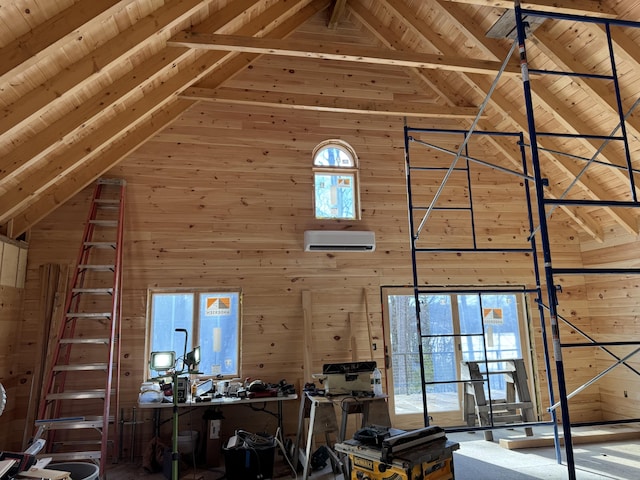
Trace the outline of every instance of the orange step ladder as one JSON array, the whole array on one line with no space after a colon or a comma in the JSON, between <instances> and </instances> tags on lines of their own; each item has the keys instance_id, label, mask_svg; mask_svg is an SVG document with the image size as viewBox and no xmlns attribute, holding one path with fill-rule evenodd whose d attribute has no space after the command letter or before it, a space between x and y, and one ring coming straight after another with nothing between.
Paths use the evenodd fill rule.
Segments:
<instances>
[{"instance_id":1,"label":"orange step ladder","mask_svg":"<svg viewBox=\"0 0 640 480\"><path fill-rule=\"evenodd\" d=\"M113 452L117 451L115 430L118 424L119 399L121 314L122 252L125 181L120 179L99 179L95 187L79 253L65 304L64 316L61 320L57 336L51 343L47 363L45 380L37 417L35 438L45 438L47 456L57 461L90 460L99 465L101 479L104 475L109 443L113 443ZM111 442L109 433L110 427L113 431Z\"/></svg>"}]
</instances>

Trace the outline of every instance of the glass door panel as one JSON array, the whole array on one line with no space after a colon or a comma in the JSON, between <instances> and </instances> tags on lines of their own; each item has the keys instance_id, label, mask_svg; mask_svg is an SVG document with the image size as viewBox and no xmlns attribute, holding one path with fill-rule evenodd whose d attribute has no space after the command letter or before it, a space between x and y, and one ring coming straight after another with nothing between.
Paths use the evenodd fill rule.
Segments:
<instances>
[{"instance_id":1,"label":"glass door panel","mask_svg":"<svg viewBox=\"0 0 640 480\"><path fill-rule=\"evenodd\" d=\"M521 338L520 331L523 323L518 302L523 300L522 294L509 292L496 294L479 292L470 294L440 293L419 294L422 338L418 334L416 318L415 297L412 289L383 289L385 332L385 346L389 361L387 376L390 380L388 385L390 408L393 424L398 428L416 428L424 425L421 371L418 345L422 344L424 376L426 392L427 409L431 423L443 426L458 426L463 424L462 406L463 384L460 383L460 361L473 361L494 360L484 365L489 371L503 369L503 365L495 360L500 359L522 358L525 338ZM494 398L504 395L505 384L503 375L490 375L490 389L485 385L486 394Z\"/></svg>"}]
</instances>

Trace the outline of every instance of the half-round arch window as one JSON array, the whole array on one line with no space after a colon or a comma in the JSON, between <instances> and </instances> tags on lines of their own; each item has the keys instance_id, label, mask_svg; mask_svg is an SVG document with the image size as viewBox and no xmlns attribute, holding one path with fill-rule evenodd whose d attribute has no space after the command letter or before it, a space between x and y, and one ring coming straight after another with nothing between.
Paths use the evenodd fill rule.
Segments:
<instances>
[{"instance_id":1,"label":"half-round arch window","mask_svg":"<svg viewBox=\"0 0 640 480\"><path fill-rule=\"evenodd\" d=\"M358 159L352 147L344 141L338 140L328 140L319 144L313 151L314 199L315 217L321 219L360 219L358 180Z\"/></svg>"}]
</instances>

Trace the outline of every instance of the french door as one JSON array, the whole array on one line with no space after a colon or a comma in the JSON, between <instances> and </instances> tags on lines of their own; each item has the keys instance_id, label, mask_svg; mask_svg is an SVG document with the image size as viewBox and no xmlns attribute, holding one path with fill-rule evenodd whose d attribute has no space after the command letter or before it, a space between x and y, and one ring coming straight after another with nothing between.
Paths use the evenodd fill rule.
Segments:
<instances>
[{"instance_id":1,"label":"french door","mask_svg":"<svg viewBox=\"0 0 640 480\"><path fill-rule=\"evenodd\" d=\"M424 409L421 374L423 370L426 393L426 404L429 423L444 426L464 426L462 410L463 385L460 381L460 362L521 358L530 367L529 342L526 318L525 297L521 291L477 292L467 290L463 293L440 291L419 294L421 336L417 328L415 298L412 288L383 288L383 314L385 325L385 346L387 354L387 386L392 424L397 428L418 428L424 426ZM493 398L500 398L505 389L504 375L489 375L490 383L484 387ZM491 362L489 368L501 369L499 362ZM420 341L423 349L422 368L419 350ZM531 383L530 391L534 391Z\"/></svg>"}]
</instances>

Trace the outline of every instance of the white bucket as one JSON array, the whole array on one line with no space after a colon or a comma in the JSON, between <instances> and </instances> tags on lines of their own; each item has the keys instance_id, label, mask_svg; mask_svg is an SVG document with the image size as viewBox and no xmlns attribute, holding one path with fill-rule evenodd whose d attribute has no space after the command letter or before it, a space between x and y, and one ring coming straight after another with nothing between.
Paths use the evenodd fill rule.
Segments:
<instances>
[{"instance_id":1,"label":"white bucket","mask_svg":"<svg viewBox=\"0 0 640 480\"><path fill-rule=\"evenodd\" d=\"M91 463L77 462L66 462L68 463L48 464L45 469L69 472L72 480L97 480L99 473L99 466Z\"/></svg>"},{"instance_id":2,"label":"white bucket","mask_svg":"<svg viewBox=\"0 0 640 480\"><path fill-rule=\"evenodd\" d=\"M198 436L199 431L180 431L178 434L178 453L189 455L194 452L197 444Z\"/></svg>"}]
</instances>

